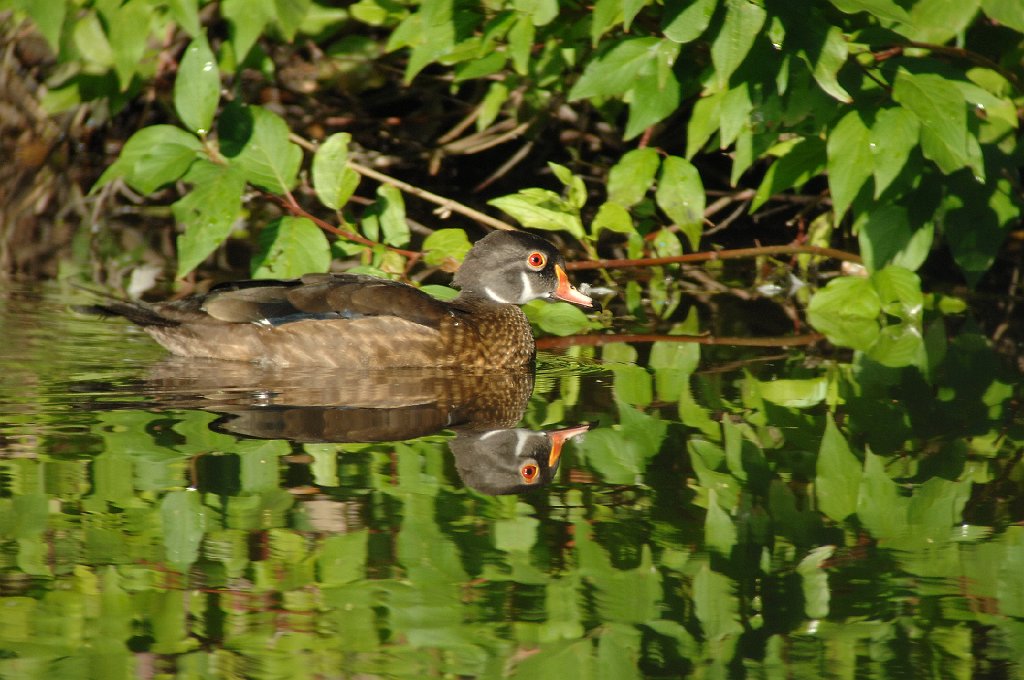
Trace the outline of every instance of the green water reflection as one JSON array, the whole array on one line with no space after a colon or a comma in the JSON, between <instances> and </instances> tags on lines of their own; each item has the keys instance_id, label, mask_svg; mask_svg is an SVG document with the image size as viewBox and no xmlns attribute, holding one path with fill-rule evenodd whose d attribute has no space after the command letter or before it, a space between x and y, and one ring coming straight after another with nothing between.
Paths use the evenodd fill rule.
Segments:
<instances>
[{"instance_id":1,"label":"green water reflection","mask_svg":"<svg viewBox=\"0 0 1024 680\"><path fill-rule=\"evenodd\" d=\"M1022 420L1015 401L1017 376L1006 374L982 338L967 331L946 341L943 329L932 332L930 373L888 369L859 358L828 358L795 352L772 363L730 350L672 343L575 348L568 356L544 356L531 390L522 393L522 428L536 432L590 422L591 432L568 443L550 484L523 495L488 495L466 485L452 443L476 416L459 415L454 425L401 442L342 441L335 416L350 428L358 408L381 409L365 383L319 385L312 377L261 392L249 375L169 364L147 338L119 323L74 317L65 308L74 291L7 290L0 311L0 678L236 677L245 678L423 677L624 678L659 677L1007 677L1021 674L1024 655L1024 514L1021 491ZM287 409L270 425L291 438L252 438L250 413L271 405L310 406L337 387L333 402L351 405L342 415ZM444 386L446 406L485 403ZM505 413L480 429L485 433L515 419ZM310 421L326 428L331 437L310 434Z\"/></svg>"}]
</instances>

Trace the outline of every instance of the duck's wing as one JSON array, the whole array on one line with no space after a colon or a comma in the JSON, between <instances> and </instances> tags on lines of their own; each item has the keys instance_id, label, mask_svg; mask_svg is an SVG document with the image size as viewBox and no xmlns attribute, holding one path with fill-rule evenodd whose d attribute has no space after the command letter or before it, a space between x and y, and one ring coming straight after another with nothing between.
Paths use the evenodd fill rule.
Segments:
<instances>
[{"instance_id":1,"label":"duck's wing","mask_svg":"<svg viewBox=\"0 0 1024 680\"><path fill-rule=\"evenodd\" d=\"M256 323L275 326L313 319L353 319L369 317L396 317L436 329L447 312L444 304L427 294L409 285L368 276L345 274L315 274L292 280L247 281L228 283L213 288L204 296L156 306L163 317L183 323L204 321L200 317L226 323Z\"/></svg>"}]
</instances>

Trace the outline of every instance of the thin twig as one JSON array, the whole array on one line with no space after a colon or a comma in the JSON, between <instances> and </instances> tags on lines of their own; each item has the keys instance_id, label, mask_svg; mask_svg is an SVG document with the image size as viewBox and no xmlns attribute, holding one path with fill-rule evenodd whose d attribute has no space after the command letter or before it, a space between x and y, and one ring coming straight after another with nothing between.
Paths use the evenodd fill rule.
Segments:
<instances>
[{"instance_id":1,"label":"thin twig","mask_svg":"<svg viewBox=\"0 0 1024 680\"><path fill-rule=\"evenodd\" d=\"M758 337L718 337L707 335L694 336L659 334L616 334L576 335L560 337L544 337L536 341L537 348L543 350L576 346L593 346L624 342L674 342L713 345L761 347L787 347L812 345L824 339L822 335L812 333L798 336Z\"/></svg>"},{"instance_id":2,"label":"thin twig","mask_svg":"<svg viewBox=\"0 0 1024 680\"><path fill-rule=\"evenodd\" d=\"M436 204L444 210L458 213L491 227L514 232L518 229L509 224L471 208L452 199L446 198L384 174L350 160L346 163L350 168L360 174L375 180L395 187L405 192L416 196L422 199Z\"/></svg>"},{"instance_id":3,"label":"thin twig","mask_svg":"<svg viewBox=\"0 0 1024 680\"><path fill-rule=\"evenodd\" d=\"M619 268L662 265L666 264L703 262L730 259L739 259L770 255L795 254L809 254L857 263L863 262L859 255L836 249L806 245L780 245L716 251L709 251L672 256L628 259L603 259L584 261L567 262L567 270L579 270L609 268Z\"/></svg>"},{"instance_id":4,"label":"thin twig","mask_svg":"<svg viewBox=\"0 0 1024 680\"><path fill-rule=\"evenodd\" d=\"M423 256L421 252L402 249L371 240L355 232L337 227L303 209L290 195L286 197L265 193L264 195L270 200L275 202L292 215L309 219L321 229L349 241L372 247L382 246L391 251L408 258L413 263Z\"/></svg>"}]
</instances>

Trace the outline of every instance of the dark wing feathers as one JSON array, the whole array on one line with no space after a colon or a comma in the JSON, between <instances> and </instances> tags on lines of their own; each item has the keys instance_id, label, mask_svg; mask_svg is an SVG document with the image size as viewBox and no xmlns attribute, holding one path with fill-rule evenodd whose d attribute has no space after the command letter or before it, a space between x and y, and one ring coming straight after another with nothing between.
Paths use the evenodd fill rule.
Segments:
<instances>
[{"instance_id":1,"label":"dark wing feathers","mask_svg":"<svg viewBox=\"0 0 1024 680\"><path fill-rule=\"evenodd\" d=\"M337 275L308 275L299 280L266 282L270 285L247 285L212 289L202 304L204 311L215 319L229 323L266 322L277 324L309 318L323 318L328 315L349 318L372 316L395 316L417 323L436 328L446 313L444 304L419 290L398 282L384 280L369 276L341 274Z\"/></svg>"}]
</instances>

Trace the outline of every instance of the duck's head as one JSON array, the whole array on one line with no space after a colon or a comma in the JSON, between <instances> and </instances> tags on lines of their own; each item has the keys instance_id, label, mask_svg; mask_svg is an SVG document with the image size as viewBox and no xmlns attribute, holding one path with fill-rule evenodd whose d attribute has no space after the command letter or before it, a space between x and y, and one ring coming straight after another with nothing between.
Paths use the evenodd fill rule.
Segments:
<instances>
[{"instance_id":1,"label":"duck's head","mask_svg":"<svg viewBox=\"0 0 1024 680\"><path fill-rule=\"evenodd\" d=\"M556 248L547 240L524 232L496 231L489 234L475 244L454 276L453 285L461 289L463 294L508 304L523 304L535 299L561 300L589 308L596 306L591 298L578 290L571 284L565 271L565 260Z\"/></svg>"}]
</instances>

